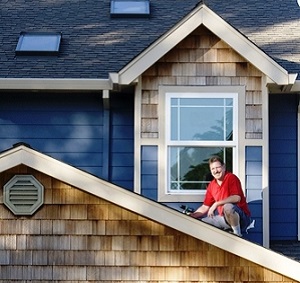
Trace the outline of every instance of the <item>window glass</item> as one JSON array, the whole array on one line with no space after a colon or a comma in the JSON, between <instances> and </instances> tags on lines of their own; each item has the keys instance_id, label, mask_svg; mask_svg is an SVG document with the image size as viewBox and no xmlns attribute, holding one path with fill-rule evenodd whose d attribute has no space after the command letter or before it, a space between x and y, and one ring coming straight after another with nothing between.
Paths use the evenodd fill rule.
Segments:
<instances>
[{"instance_id":1,"label":"window glass","mask_svg":"<svg viewBox=\"0 0 300 283\"><path fill-rule=\"evenodd\" d=\"M192 140L206 140L221 141L232 140L233 136L233 122L232 118L233 106L233 99L200 99L202 98L196 99L176 98L171 100L171 140L185 141Z\"/></svg>"},{"instance_id":2,"label":"window glass","mask_svg":"<svg viewBox=\"0 0 300 283\"><path fill-rule=\"evenodd\" d=\"M150 11L150 4L149 0L129 0L131 1L123 0L112 0L111 3L111 15L132 15L130 16L138 15L142 16L143 15L149 15Z\"/></svg>"},{"instance_id":3,"label":"window glass","mask_svg":"<svg viewBox=\"0 0 300 283\"><path fill-rule=\"evenodd\" d=\"M208 184L212 179L209 168L208 163L209 158L216 155L222 157L226 164L226 168L230 171L232 171L232 148L201 147L169 147L170 181L170 192L174 192L174 193L182 191L186 193L189 191L191 192L199 190L205 190Z\"/></svg>"},{"instance_id":4,"label":"window glass","mask_svg":"<svg viewBox=\"0 0 300 283\"><path fill-rule=\"evenodd\" d=\"M16 50L16 53L21 54L31 54L52 53L57 53L59 50L61 39L61 34L59 33L28 33L22 32L20 35Z\"/></svg>"}]
</instances>

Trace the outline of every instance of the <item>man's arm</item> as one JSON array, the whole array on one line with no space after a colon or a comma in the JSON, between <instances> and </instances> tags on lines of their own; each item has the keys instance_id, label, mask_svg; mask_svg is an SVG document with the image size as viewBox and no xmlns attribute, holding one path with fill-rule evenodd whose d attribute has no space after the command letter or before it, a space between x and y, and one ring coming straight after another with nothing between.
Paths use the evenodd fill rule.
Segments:
<instances>
[{"instance_id":1,"label":"man's arm","mask_svg":"<svg viewBox=\"0 0 300 283\"><path fill-rule=\"evenodd\" d=\"M236 203L240 202L241 198L239 195L232 195L230 196L225 199L215 202L214 205L216 205L216 207L222 205L223 205L227 203Z\"/></svg>"},{"instance_id":2,"label":"man's arm","mask_svg":"<svg viewBox=\"0 0 300 283\"><path fill-rule=\"evenodd\" d=\"M191 217L195 218L199 218L203 216L208 212L209 208L209 206L207 206L203 204L203 205L200 206L197 210L190 214Z\"/></svg>"},{"instance_id":3,"label":"man's arm","mask_svg":"<svg viewBox=\"0 0 300 283\"><path fill-rule=\"evenodd\" d=\"M242 198L238 195L234 195L230 196L225 199L215 202L209 209L207 214L209 217L213 217L214 215L214 211L218 208L216 207L221 206L227 203L238 203L241 199Z\"/></svg>"}]
</instances>

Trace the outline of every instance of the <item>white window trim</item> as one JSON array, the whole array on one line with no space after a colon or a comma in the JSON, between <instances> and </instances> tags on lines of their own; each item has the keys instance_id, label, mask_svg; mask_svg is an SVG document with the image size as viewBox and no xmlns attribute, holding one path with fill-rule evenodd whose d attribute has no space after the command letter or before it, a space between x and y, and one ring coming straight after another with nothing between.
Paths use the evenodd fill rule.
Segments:
<instances>
[{"instance_id":1,"label":"white window trim","mask_svg":"<svg viewBox=\"0 0 300 283\"><path fill-rule=\"evenodd\" d=\"M244 150L241 150L240 145L241 143L244 147L245 123L245 86L218 86L210 87L202 86L204 87L174 86L160 86L159 91L159 148L158 165L160 169L158 175L158 202L200 202L204 200L205 192L199 194L199 192L191 194L186 194L182 193L178 194L171 194L167 192L168 176L168 159L167 155L168 147L168 138L169 128L167 116L169 109L167 103L167 99L173 94L187 94L190 98L190 95L197 95L201 96L208 95L212 97L235 97L237 103L234 107L234 131L238 132L233 142L226 142L226 146L233 146L233 173L244 175L244 166L238 166L238 159L244 160ZM201 146L207 146L220 145L219 142L215 144L208 142L201 142ZM199 145L199 142L191 142L189 143L184 143L184 145Z\"/></svg>"}]
</instances>

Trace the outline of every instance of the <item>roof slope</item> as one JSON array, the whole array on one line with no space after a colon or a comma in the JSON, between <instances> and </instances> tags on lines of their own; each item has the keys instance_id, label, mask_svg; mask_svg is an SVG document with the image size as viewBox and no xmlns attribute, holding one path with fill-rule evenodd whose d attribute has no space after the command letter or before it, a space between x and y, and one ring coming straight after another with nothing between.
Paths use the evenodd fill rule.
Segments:
<instances>
[{"instance_id":1,"label":"roof slope","mask_svg":"<svg viewBox=\"0 0 300 283\"><path fill-rule=\"evenodd\" d=\"M283 241L278 240L274 241L271 241L270 244L270 248L273 250L283 254L288 257L300 262L300 242L298 241L289 240Z\"/></svg>"},{"instance_id":2,"label":"roof slope","mask_svg":"<svg viewBox=\"0 0 300 283\"><path fill-rule=\"evenodd\" d=\"M45 0L37 1L18 1L0 0L0 7L1 24L0 29L0 78L83 78L87 79L96 78L107 79L110 72L118 72L157 39L166 33L197 6L200 0L186 0L182 1L166 0L151 0L151 18L110 18L110 0L98 1L89 0L85 1L74 0L49 1ZM290 73L298 73L300 61L300 29L298 22L300 15L300 10L295 0L259 0L247 1L235 0L231 1L205 0L206 5L244 35L275 60ZM60 55L56 56L15 56L15 50L19 35L23 31L61 31L63 35Z\"/></svg>"},{"instance_id":3,"label":"roof slope","mask_svg":"<svg viewBox=\"0 0 300 283\"><path fill-rule=\"evenodd\" d=\"M8 77L15 78L108 78L108 73L117 71L130 61L145 48L194 8L198 0L175 1L176 5L174 10L174 0L151 0L151 18L110 18L110 0L97 1L89 0L84 1L80 0L70 1L72 0L50 1L45 0L37 1L18 1L0 0L0 15L1 19L0 34L0 78ZM60 56L15 56L15 50L19 35L21 31L49 31L62 32L62 42Z\"/></svg>"},{"instance_id":4,"label":"roof slope","mask_svg":"<svg viewBox=\"0 0 300 283\"><path fill-rule=\"evenodd\" d=\"M228 1L208 0L204 0L205 4L216 13L246 36L250 40L253 42L290 73L299 73L300 67L300 27L299 23L300 17L300 8L297 4L297 0L266 0L262 1L258 0L245 1L237 0Z\"/></svg>"},{"instance_id":5,"label":"roof slope","mask_svg":"<svg viewBox=\"0 0 300 283\"><path fill-rule=\"evenodd\" d=\"M165 34L157 40L148 48L139 55L117 74L117 83L128 84L134 80L169 51L186 38L187 34L192 32L202 24L237 52L244 58L250 62L270 79L279 85L283 85L294 84L297 74L290 74L275 61L238 31L205 5L200 5L196 8Z\"/></svg>"},{"instance_id":6,"label":"roof slope","mask_svg":"<svg viewBox=\"0 0 300 283\"><path fill-rule=\"evenodd\" d=\"M145 217L189 235L229 252L258 264L271 270L296 280L300 281L300 275L298 271L300 267L300 263L292 260L265 248L204 223L150 200L121 188L98 178L38 152L23 145L19 145L0 154L0 173L14 167L23 164L66 183L92 194Z\"/></svg>"}]
</instances>

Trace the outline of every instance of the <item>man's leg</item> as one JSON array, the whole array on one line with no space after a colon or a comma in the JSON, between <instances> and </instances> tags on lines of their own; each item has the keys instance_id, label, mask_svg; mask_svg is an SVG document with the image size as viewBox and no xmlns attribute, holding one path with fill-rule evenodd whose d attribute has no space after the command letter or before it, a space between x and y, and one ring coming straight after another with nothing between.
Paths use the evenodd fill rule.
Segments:
<instances>
[{"instance_id":1,"label":"man's leg","mask_svg":"<svg viewBox=\"0 0 300 283\"><path fill-rule=\"evenodd\" d=\"M230 227L226 222L223 216L217 215L213 216L215 217L205 217L201 219L203 222L207 223L224 230L229 229Z\"/></svg>"},{"instance_id":2,"label":"man's leg","mask_svg":"<svg viewBox=\"0 0 300 283\"><path fill-rule=\"evenodd\" d=\"M226 204L225 204L223 209L224 215L225 218L227 222L231 227L233 231L233 233L239 236L242 236L240 224L240 217L238 213L234 210L234 205L230 203Z\"/></svg>"}]
</instances>

